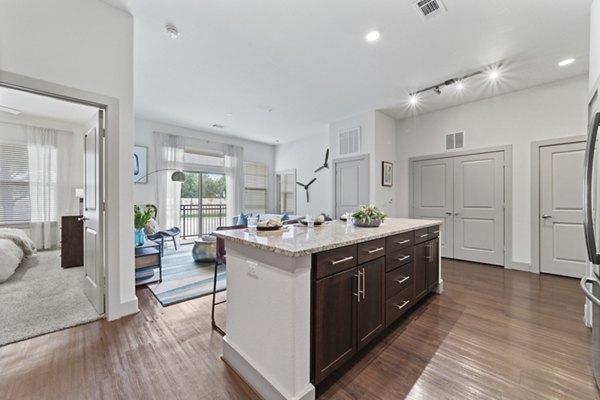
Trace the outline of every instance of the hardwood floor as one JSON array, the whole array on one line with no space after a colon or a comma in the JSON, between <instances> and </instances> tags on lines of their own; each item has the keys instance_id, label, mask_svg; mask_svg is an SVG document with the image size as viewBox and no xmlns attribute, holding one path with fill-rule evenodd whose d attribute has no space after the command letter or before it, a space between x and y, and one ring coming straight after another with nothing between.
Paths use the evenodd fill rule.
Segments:
<instances>
[{"instance_id":1,"label":"hardwood floor","mask_svg":"<svg viewBox=\"0 0 600 400\"><path fill-rule=\"evenodd\" d=\"M353 361L318 386L318 395L325 399L598 399L591 367L591 333L582 323L584 297L576 280L546 275L536 275L477 264L443 260L445 294L427 297L422 307L409 314L382 338L369 345ZM210 298L206 297L163 308L146 288L138 291L141 313L112 323L100 321L0 348L0 399L258 399L253 391L220 360L221 337L210 329Z\"/></svg>"}]
</instances>

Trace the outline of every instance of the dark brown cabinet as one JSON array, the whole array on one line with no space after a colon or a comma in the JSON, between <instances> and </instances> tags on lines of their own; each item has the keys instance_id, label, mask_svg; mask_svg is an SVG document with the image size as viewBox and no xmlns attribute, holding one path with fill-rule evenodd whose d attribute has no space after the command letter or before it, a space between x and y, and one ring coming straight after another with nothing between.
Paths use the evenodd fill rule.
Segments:
<instances>
[{"instance_id":1,"label":"dark brown cabinet","mask_svg":"<svg viewBox=\"0 0 600 400\"><path fill-rule=\"evenodd\" d=\"M428 244L431 247L428 249L429 257L427 261L427 287L429 291L433 290L437 284L439 279L439 240L437 237L436 239L429 241Z\"/></svg>"},{"instance_id":2,"label":"dark brown cabinet","mask_svg":"<svg viewBox=\"0 0 600 400\"><path fill-rule=\"evenodd\" d=\"M388 326L394 323L430 291L434 289L439 279L438 265L439 226L434 226L323 252L313 255L312 292L312 382L318 384L376 337Z\"/></svg>"},{"instance_id":3,"label":"dark brown cabinet","mask_svg":"<svg viewBox=\"0 0 600 400\"><path fill-rule=\"evenodd\" d=\"M414 250L415 282L415 290L414 292L416 300L422 297L428 292L427 281L428 257L429 242L424 242L415 246Z\"/></svg>"},{"instance_id":4,"label":"dark brown cabinet","mask_svg":"<svg viewBox=\"0 0 600 400\"><path fill-rule=\"evenodd\" d=\"M356 326L356 317L358 286L358 271L355 267L316 281L314 293L313 335L314 381L317 383L350 358L356 351L357 346L356 337L357 333Z\"/></svg>"},{"instance_id":5,"label":"dark brown cabinet","mask_svg":"<svg viewBox=\"0 0 600 400\"><path fill-rule=\"evenodd\" d=\"M384 258L381 257L375 260L358 267L360 289L357 293L357 347L359 351L380 332L384 329L385 318L384 313L384 280L385 275Z\"/></svg>"},{"instance_id":6,"label":"dark brown cabinet","mask_svg":"<svg viewBox=\"0 0 600 400\"><path fill-rule=\"evenodd\" d=\"M84 245L83 241L84 233L84 226L82 221L80 220L81 216L62 216L61 221L61 267L66 268L83 266L84 262Z\"/></svg>"}]
</instances>

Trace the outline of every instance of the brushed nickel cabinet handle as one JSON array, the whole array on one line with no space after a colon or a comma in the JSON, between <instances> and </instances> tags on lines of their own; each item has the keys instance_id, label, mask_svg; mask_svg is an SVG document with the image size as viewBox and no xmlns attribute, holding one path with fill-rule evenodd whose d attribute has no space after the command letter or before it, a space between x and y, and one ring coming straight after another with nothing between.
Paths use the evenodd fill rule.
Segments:
<instances>
[{"instance_id":1,"label":"brushed nickel cabinet handle","mask_svg":"<svg viewBox=\"0 0 600 400\"><path fill-rule=\"evenodd\" d=\"M418 236L421 238L424 238L430 236L427 234L423 234Z\"/></svg>"},{"instance_id":2,"label":"brushed nickel cabinet handle","mask_svg":"<svg viewBox=\"0 0 600 400\"><path fill-rule=\"evenodd\" d=\"M384 249L384 247L378 247L380 248L376 248L371 250L367 250L368 255L369 254L372 254L377 252L385 250Z\"/></svg>"},{"instance_id":3,"label":"brushed nickel cabinet handle","mask_svg":"<svg viewBox=\"0 0 600 400\"><path fill-rule=\"evenodd\" d=\"M351 256L349 256L344 258L336 260L331 260L331 264L334 265L342 263L348 261L352 260L355 257Z\"/></svg>"},{"instance_id":4,"label":"brushed nickel cabinet handle","mask_svg":"<svg viewBox=\"0 0 600 400\"><path fill-rule=\"evenodd\" d=\"M404 276L406 277L402 277L402 279L396 279L395 281L399 284L401 284L410 279L410 276Z\"/></svg>"},{"instance_id":5,"label":"brushed nickel cabinet handle","mask_svg":"<svg viewBox=\"0 0 600 400\"><path fill-rule=\"evenodd\" d=\"M411 301L408 300L404 301L402 305L394 304L394 306L398 308L400 310L404 308L404 307L410 303L410 302Z\"/></svg>"},{"instance_id":6,"label":"brushed nickel cabinet handle","mask_svg":"<svg viewBox=\"0 0 600 400\"><path fill-rule=\"evenodd\" d=\"M401 241L396 241L395 243L399 245L405 244L410 242L410 239L406 239Z\"/></svg>"},{"instance_id":7,"label":"brushed nickel cabinet handle","mask_svg":"<svg viewBox=\"0 0 600 400\"><path fill-rule=\"evenodd\" d=\"M410 255L406 255L401 257L396 258L396 260L400 262L410 258Z\"/></svg>"},{"instance_id":8,"label":"brushed nickel cabinet handle","mask_svg":"<svg viewBox=\"0 0 600 400\"><path fill-rule=\"evenodd\" d=\"M358 279L357 282L357 293L354 293L352 294L358 298L358 303L360 303L361 299L361 293L362 295L361 286L361 281L362 271L359 270L358 272L359 273L352 275ZM364 299L364 294L363 297Z\"/></svg>"},{"instance_id":9,"label":"brushed nickel cabinet handle","mask_svg":"<svg viewBox=\"0 0 600 400\"><path fill-rule=\"evenodd\" d=\"M362 284L363 288L362 289L363 299L365 299L366 293L366 288L365 283L366 281L365 276L366 278L365 269L364 267L362 270Z\"/></svg>"},{"instance_id":10,"label":"brushed nickel cabinet handle","mask_svg":"<svg viewBox=\"0 0 600 400\"><path fill-rule=\"evenodd\" d=\"M440 232L440 230L437 230L432 233L436 234L439 234Z\"/></svg>"}]
</instances>

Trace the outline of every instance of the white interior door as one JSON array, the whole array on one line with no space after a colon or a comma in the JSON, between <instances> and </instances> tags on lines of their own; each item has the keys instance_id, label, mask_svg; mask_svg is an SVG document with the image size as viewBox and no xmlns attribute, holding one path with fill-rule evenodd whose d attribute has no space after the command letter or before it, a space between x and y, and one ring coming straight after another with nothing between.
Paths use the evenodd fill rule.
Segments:
<instances>
[{"instance_id":1,"label":"white interior door","mask_svg":"<svg viewBox=\"0 0 600 400\"><path fill-rule=\"evenodd\" d=\"M540 272L580 278L586 274L587 258L583 228L583 214L582 210L583 174L585 142L540 147L540 154L540 268Z\"/></svg>"},{"instance_id":2,"label":"white interior door","mask_svg":"<svg viewBox=\"0 0 600 400\"><path fill-rule=\"evenodd\" d=\"M446 220L441 229L441 249L443 257L454 258L453 211L454 213L453 198L453 162L452 158L438 159L413 162L413 208L412 217L422 219L435 219Z\"/></svg>"},{"instance_id":3,"label":"white interior door","mask_svg":"<svg viewBox=\"0 0 600 400\"><path fill-rule=\"evenodd\" d=\"M455 157L454 162L454 258L496 265L504 265L504 152L497 152Z\"/></svg>"},{"instance_id":4,"label":"white interior door","mask_svg":"<svg viewBox=\"0 0 600 400\"><path fill-rule=\"evenodd\" d=\"M84 290L87 297L99 313L104 313L104 296L105 292L104 281L103 236L103 172L103 152L104 111L100 109L97 116L85 134L84 169L84 260L85 282Z\"/></svg>"},{"instance_id":5,"label":"white interior door","mask_svg":"<svg viewBox=\"0 0 600 400\"><path fill-rule=\"evenodd\" d=\"M369 183L368 179L369 171L368 158L366 157L352 159L335 161L335 217L338 218L343 214L347 212L355 212L360 206L369 204Z\"/></svg>"}]
</instances>

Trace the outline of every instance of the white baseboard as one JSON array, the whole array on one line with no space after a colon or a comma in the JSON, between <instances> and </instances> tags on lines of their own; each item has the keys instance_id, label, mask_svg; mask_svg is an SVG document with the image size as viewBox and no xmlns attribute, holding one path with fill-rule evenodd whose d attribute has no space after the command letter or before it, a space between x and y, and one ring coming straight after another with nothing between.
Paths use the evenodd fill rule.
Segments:
<instances>
[{"instance_id":1,"label":"white baseboard","mask_svg":"<svg viewBox=\"0 0 600 400\"><path fill-rule=\"evenodd\" d=\"M138 301L137 297L134 298L119 304L116 310L112 309L107 310L106 317L108 321L116 320L126 316L135 314L139 312Z\"/></svg>"},{"instance_id":2,"label":"white baseboard","mask_svg":"<svg viewBox=\"0 0 600 400\"><path fill-rule=\"evenodd\" d=\"M526 263L516 261L512 261L508 267L508 269L516 270L521 271L528 272L532 272L531 269L531 265Z\"/></svg>"},{"instance_id":3,"label":"white baseboard","mask_svg":"<svg viewBox=\"0 0 600 400\"><path fill-rule=\"evenodd\" d=\"M310 382L308 386L297 394L290 396L286 396L258 370L227 340L227 335L223 339L223 352L222 356L223 360L243 378L262 398L270 400L312 400L316 399L315 388Z\"/></svg>"}]
</instances>

